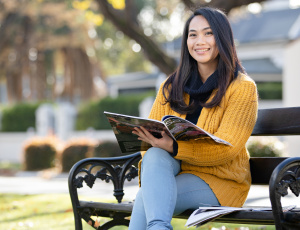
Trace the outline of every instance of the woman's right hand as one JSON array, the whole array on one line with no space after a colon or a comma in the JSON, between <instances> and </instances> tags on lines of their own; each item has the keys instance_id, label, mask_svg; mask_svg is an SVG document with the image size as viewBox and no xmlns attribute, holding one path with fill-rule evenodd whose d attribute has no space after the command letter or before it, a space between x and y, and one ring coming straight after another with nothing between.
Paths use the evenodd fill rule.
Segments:
<instances>
[{"instance_id":1,"label":"woman's right hand","mask_svg":"<svg viewBox=\"0 0 300 230\"><path fill-rule=\"evenodd\" d=\"M141 126L139 127L135 127L133 132L132 133L139 136L138 139L139 140L146 142L150 144L154 147L157 147L165 150L170 153L173 153L173 139L168 135L167 135L165 131L162 131L161 133L162 137L161 138L157 138L153 136L150 132L145 129L145 128Z\"/></svg>"}]
</instances>

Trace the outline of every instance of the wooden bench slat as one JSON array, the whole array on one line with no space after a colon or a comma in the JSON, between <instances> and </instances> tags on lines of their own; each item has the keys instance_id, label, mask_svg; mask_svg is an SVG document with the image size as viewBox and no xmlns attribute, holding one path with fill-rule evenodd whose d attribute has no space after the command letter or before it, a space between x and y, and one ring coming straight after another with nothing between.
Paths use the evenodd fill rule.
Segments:
<instances>
[{"instance_id":1,"label":"wooden bench slat","mask_svg":"<svg viewBox=\"0 0 300 230\"><path fill-rule=\"evenodd\" d=\"M268 136L272 135L276 136L287 135L300 135L300 107L289 107L287 108L264 109L258 110L258 115L256 124L252 133L253 136Z\"/></svg>"}]
</instances>

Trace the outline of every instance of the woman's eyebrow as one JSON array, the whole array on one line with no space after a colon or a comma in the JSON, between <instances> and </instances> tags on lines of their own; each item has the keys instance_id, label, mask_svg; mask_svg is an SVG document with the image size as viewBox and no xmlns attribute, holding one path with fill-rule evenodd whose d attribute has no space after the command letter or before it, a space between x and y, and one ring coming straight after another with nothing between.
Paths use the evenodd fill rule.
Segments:
<instances>
[{"instance_id":1,"label":"woman's eyebrow","mask_svg":"<svg viewBox=\"0 0 300 230\"><path fill-rule=\"evenodd\" d=\"M201 30L207 30L212 28L210 27L206 27Z\"/></svg>"},{"instance_id":2,"label":"woman's eyebrow","mask_svg":"<svg viewBox=\"0 0 300 230\"><path fill-rule=\"evenodd\" d=\"M206 27L202 29L202 31L211 29L211 27ZM196 32L198 30L194 29L190 29L189 32Z\"/></svg>"}]
</instances>

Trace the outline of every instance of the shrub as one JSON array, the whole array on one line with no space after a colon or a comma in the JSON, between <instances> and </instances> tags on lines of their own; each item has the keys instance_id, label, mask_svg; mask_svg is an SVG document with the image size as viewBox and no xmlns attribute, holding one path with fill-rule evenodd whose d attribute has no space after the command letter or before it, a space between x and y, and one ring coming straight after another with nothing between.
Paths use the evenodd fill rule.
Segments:
<instances>
[{"instance_id":1,"label":"shrub","mask_svg":"<svg viewBox=\"0 0 300 230\"><path fill-rule=\"evenodd\" d=\"M119 146L117 142L109 141L104 141L106 142L101 142L95 147L94 154L95 157L115 157L122 156L123 154L121 151Z\"/></svg>"},{"instance_id":2,"label":"shrub","mask_svg":"<svg viewBox=\"0 0 300 230\"><path fill-rule=\"evenodd\" d=\"M30 127L35 127L35 112L39 105L40 104L23 103L19 103L21 104L15 104L14 106L8 107L3 108L2 113L2 131L7 132L20 132L25 131Z\"/></svg>"},{"instance_id":3,"label":"shrub","mask_svg":"<svg viewBox=\"0 0 300 230\"><path fill-rule=\"evenodd\" d=\"M257 83L257 87L259 94L260 99L267 100L273 100L277 99L278 100L282 99L282 83L280 82L259 82L261 83Z\"/></svg>"},{"instance_id":4,"label":"shrub","mask_svg":"<svg viewBox=\"0 0 300 230\"><path fill-rule=\"evenodd\" d=\"M283 142L281 142L278 138L274 137L251 137L247 143L247 148L251 157L279 157L284 155L284 151L285 147Z\"/></svg>"},{"instance_id":5,"label":"shrub","mask_svg":"<svg viewBox=\"0 0 300 230\"><path fill-rule=\"evenodd\" d=\"M26 142L25 143L23 151L23 159L22 163L23 165L23 169L27 171L32 171L41 170L53 167L55 166L55 160L57 152L57 148L56 148L58 141L55 137L35 137L30 139Z\"/></svg>"},{"instance_id":6,"label":"shrub","mask_svg":"<svg viewBox=\"0 0 300 230\"><path fill-rule=\"evenodd\" d=\"M68 141L60 155L60 160L62 172L69 172L73 165L80 160L88 157L92 157L96 143L95 141L89 139L83 138L78 139L77 137L77 139L73 139L69 141Z\"/></svg>"},{"instance_id":7,"label":"shrub","mask_svg":"<svg viewBox=\"0 0 300 230\"><path fill-rule=\"evenodd\" d=\"M76 130L85 130L91 127L97 130L106 129L112 129L106 117L102 112L106 111L125 114L135 116L139 116L139 105L146 96L149 96L149 94L143 94L139 95L135 95L125 96L114 98L108 97L96 102L91 102L80 107L78 111L76 122Z\"/></svg>"}]
</instances>

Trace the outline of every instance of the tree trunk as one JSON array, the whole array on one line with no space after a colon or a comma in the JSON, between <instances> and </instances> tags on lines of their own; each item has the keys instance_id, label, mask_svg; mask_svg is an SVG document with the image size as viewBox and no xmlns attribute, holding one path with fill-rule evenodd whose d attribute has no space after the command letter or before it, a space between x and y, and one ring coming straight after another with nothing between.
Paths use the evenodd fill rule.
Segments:
<instances>
[{"instance_id":1,"label":"tree trunk","mask_svg":"<svg viewBox=\"0 0 300 230\"><path fill-rule=\"evenodd\" d=\"M0 42L0 50L3 49L3 53L7 55L2 57L1 59L4 60L6 71L5 71L7 86L7 94L9 102L17 102L23 100L23 79L22 81L23 74L23 70L27 69L28 61L28 51L29 43L32 31L31 32L32 23L31 19L27 16L23 16L21 23L15 26L15 22L19 20L19 16L14 13L9 13L4 21L4 25L1 28L0 35L2 35ZM11 47L12 42L15 46ZM13 41L10 40L14 39Z\"/></svg>"},{"instance_id":2,"label":"tree trunk","mask_svg":"<svg viewBox=\"0 0 300 230\"><path fill-rule=\"evenodd\" d=\"M92 98L94 94L93 75L92 66L88 57L85 51L81 48L66 47L62 49L65 59L65 65L64 70L65 68L64 77L65 81L64 90L62 96L65 98L69 98L72 102L76 101L80 99L87 99Z\"/></svg>"},{"instance_id":3,"label":"tree trunk","mask_svg":"<svg viewBox=\"0 0 300 230\"><path fill-rule=\"evenodd\" d=\"M47 79L46 68L45 55L44 51L39 51L37 52L36 69L36 73L34 73L36 83L35 84L35 88L34 90L36 95L36 99L39 101L46 99L48 95L47 94Z\"/></svg>"}]
</instances>

